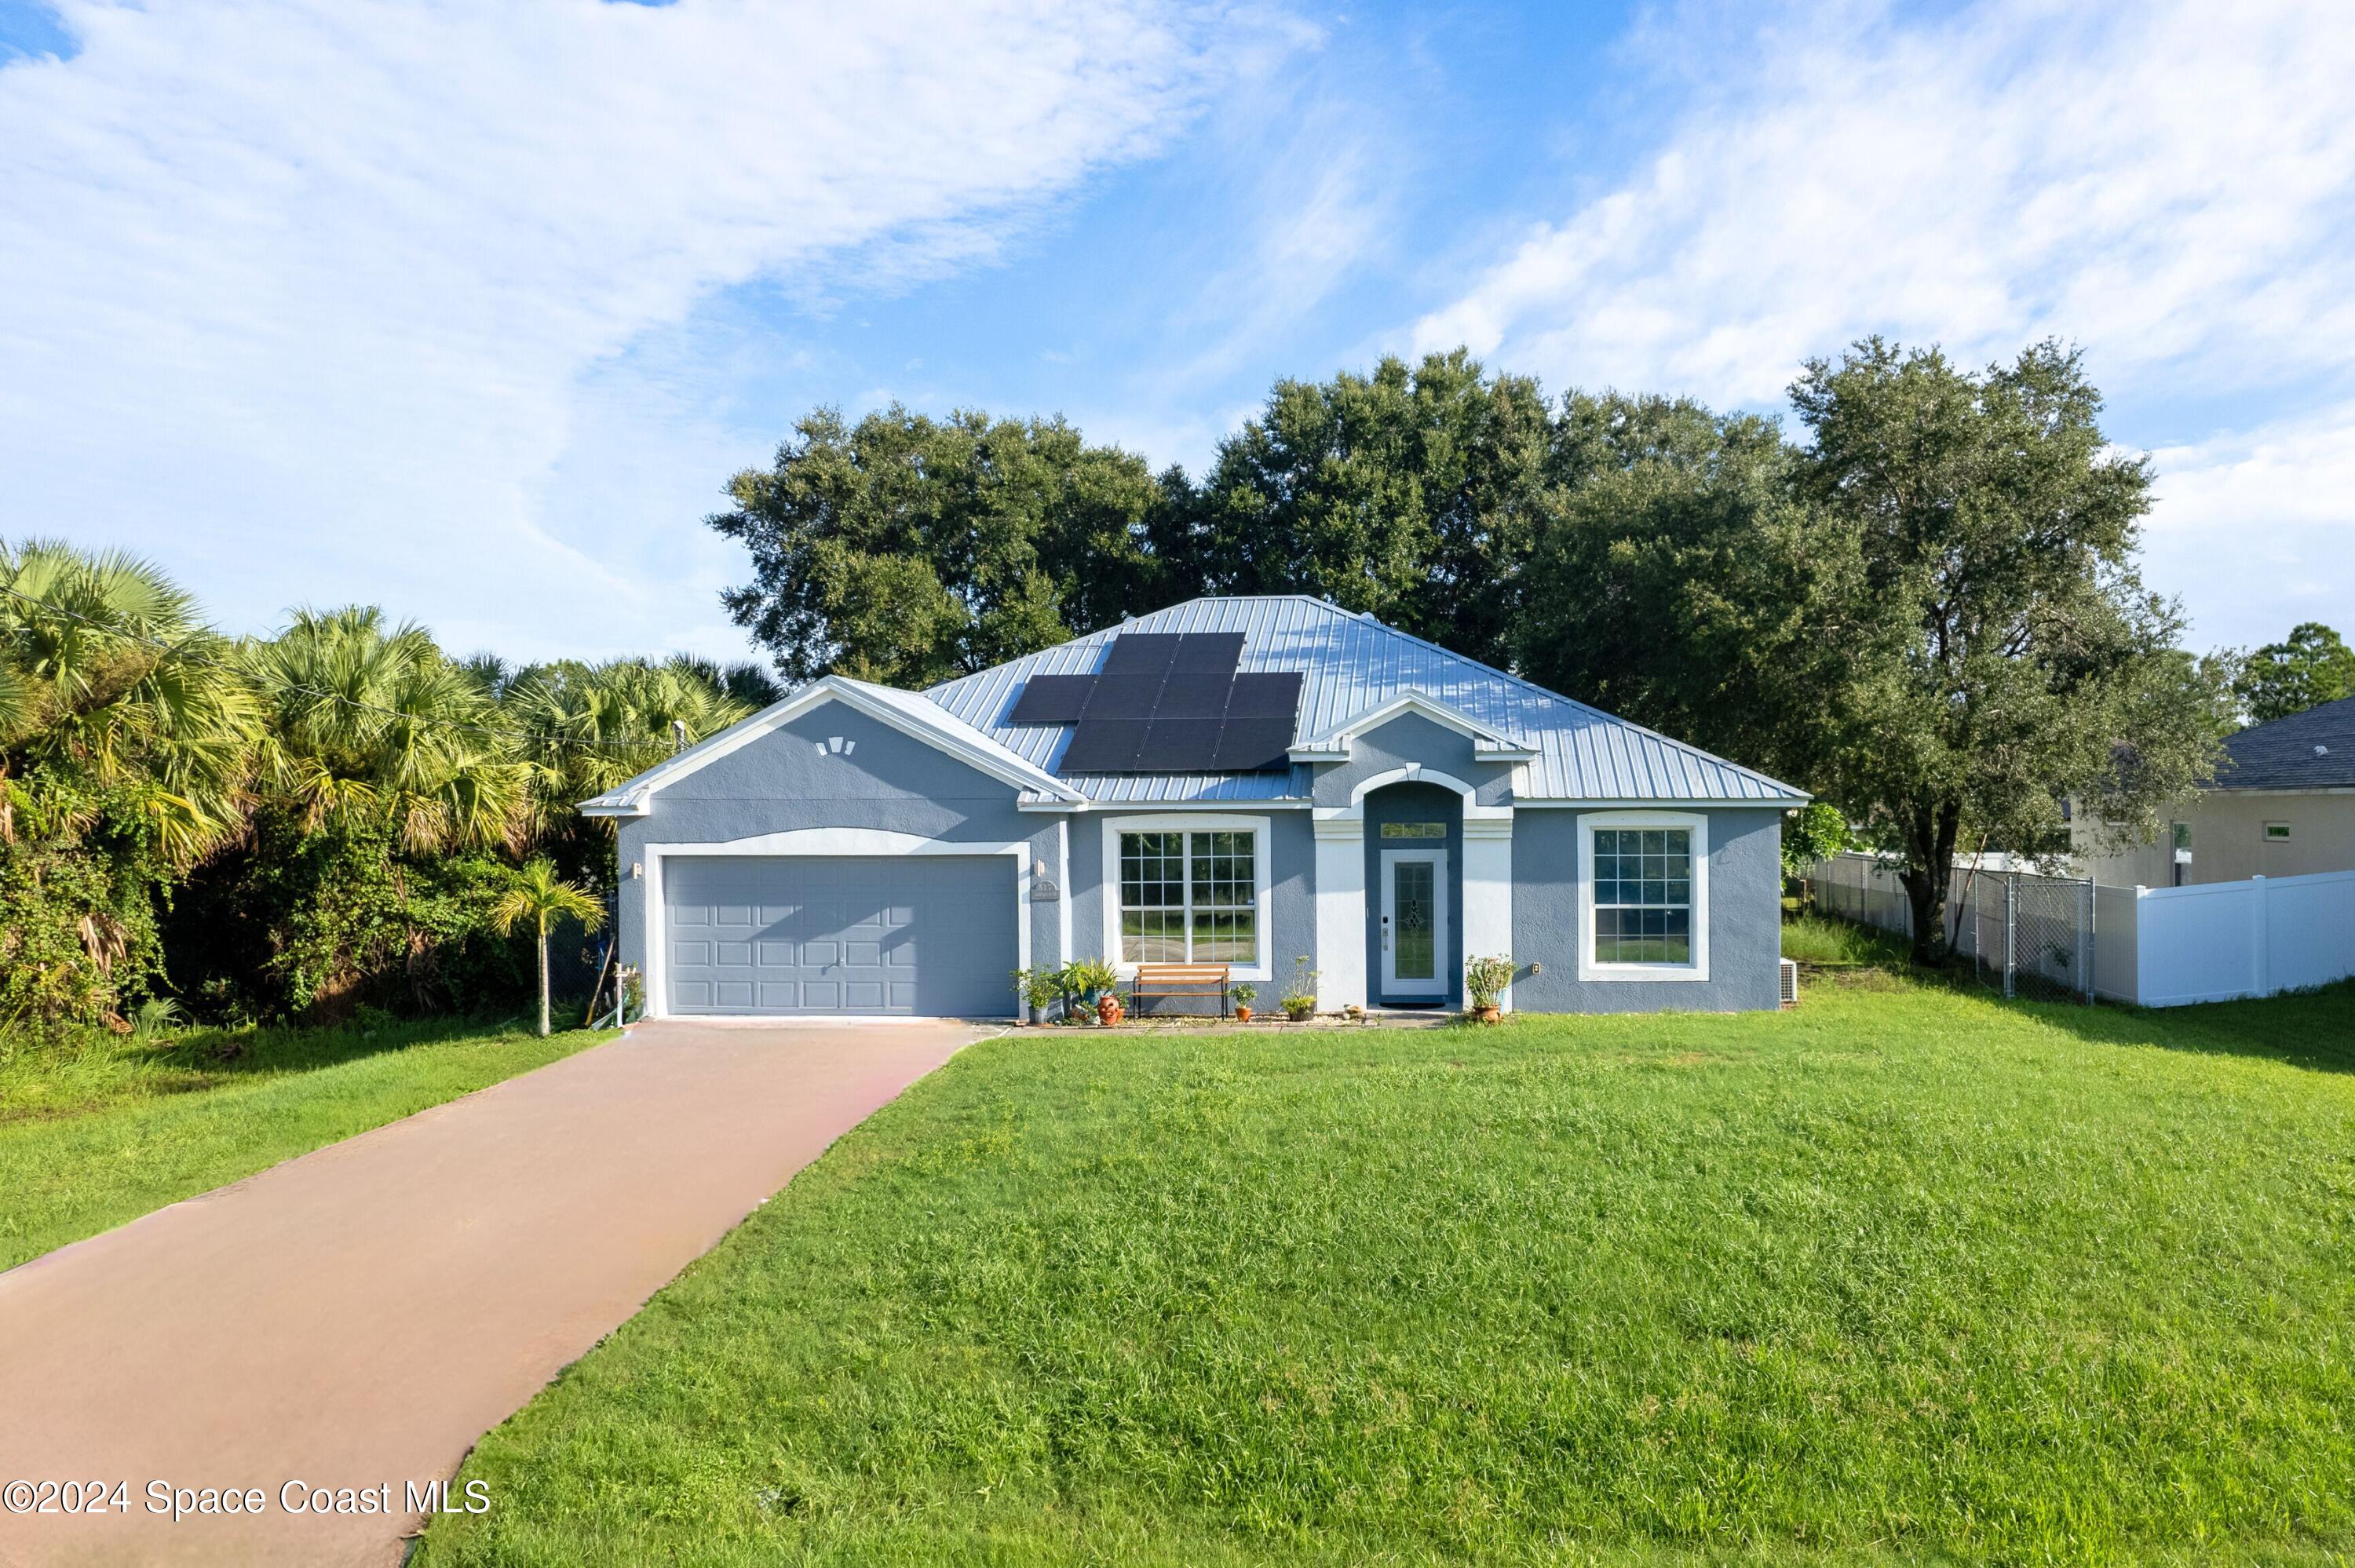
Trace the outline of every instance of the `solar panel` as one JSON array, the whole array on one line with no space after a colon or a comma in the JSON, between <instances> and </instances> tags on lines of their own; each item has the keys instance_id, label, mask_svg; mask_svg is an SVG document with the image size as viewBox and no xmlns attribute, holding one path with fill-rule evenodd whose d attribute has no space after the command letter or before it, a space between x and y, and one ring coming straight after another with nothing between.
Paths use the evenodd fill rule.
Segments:
<instances>
[{"instance_id":1,"label":"solar panel","mask_svg":"<svg viewBox=\"0 0 2355 1568\"><path fill-rule=\"evenodd\" d=\"M1284 769L1305 676L1295 672L1236 673L1245 637L1224 633L1124 634L1114 638L1099 675L1032 676L1007 722L1017 725L1072 723L1076 726L1057 766L1065 774L1148 772L1187 773L1268 771Z\"/></svg>"},{"instance_id":2,"label":"solar panel","mask_svg":"<svg viewBox=\"0 0 2355 1568\"><path fill-rule=\"evenodd\" d=\"M1210 770L1223 772L1256 772L1279 770L1289 767L1287 749L1292 737L1293 720L1289 715L1230 715L1223 725Z\"/></svg>"},{"instance_id":3,"label":"solar panel","mask_svg":"<svg viewBox=\"0 0 2355 1568\"><path fill-rule=\"evenodd\" d=\"M1030 676L1006 723L1016 726L1040 726L1076 723L1097 678L1092 674L1069 675L1043 674Z\"/></svg>"},{"instance_id":4,"label":"solar panel","mask_svg":"<svg viewBox=\"0 0 2355 1568\"><path fill-rule=\"evenodd\" d=\"M1152 715L1165 678L1159 673L1107 673L1093 677L1093 688L1080 716L1084 720L1109 719L1148 720Z\"/></svg>"},{"instance_id":5,"label":"solar panel","mask_svg":"<svg viewBox=\"0 0 2355 1568\"><path fill-rule=\"evenodd\" d=\"M1295 713L1305 676L1295 672L1242 673L1235 676L1227 709L1229 716L1280 714L1288 717Z\"/></svg>"},{"instance_id":6,"label":"solar panel","mask_svg":"<svg viewBox=\"0 0 2355 1568\"><path fill-rule=\"evenodd\" d=\"M1140 772L1193 773L1213 771L1221 723L1218 718L1164 718L1151 722L1138 754L1136 767Z\"/></svg>"},{"instance_id":7,"label":"solar panel","mask_svg":"<svg viewBox=\"0 0 2355 1568\"><path fill-rule=\"evenodd\" d=\"M1075 728L1058 767L1064 773L1110 773L1136 771L1138 753L1148 724L1142 718L1083 719Z\"/></svg>"},{"instance_id":8,"label":"solar panel","mask_svg":"<svg viewBox=\"0 0 2355 1568\"><path fill-rule=\"evenodd\" d=\"M1194 673L1231 674L1236 671L1245 637L1240 632L1180 634L1178 646L1170 667L1174 671Z\"/></svg>"},{"instance_id":9,"label":"solar panel","mask_svg":"<svg viewBox=\"0 0 2355 1568\"><path fill-rule=\"evenodd\" d=\"M1153 716L1156 718L1218 718L1227 711L1232 678L1227 674L1173 672L1164 683Z\"/></svg>"},{"instance_id":10,"label":"solar panel","mask_svg":"<svg viewBox=\"0 0 2355 1568\"><path fill-rule=\"evenodd\" d=\"M1184 639L1180 634L1164 633L1160 634L1122 634L1114 638L1102 669L1106 673L1141 674L1165 673L1169 669Z\"/></svg>"}]
</instances>

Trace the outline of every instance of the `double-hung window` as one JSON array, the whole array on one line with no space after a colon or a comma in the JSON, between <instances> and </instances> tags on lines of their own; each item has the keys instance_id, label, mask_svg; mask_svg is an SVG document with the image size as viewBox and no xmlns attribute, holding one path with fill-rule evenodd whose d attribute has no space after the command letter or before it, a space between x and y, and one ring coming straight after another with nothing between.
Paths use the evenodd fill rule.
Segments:
<instances>
[{"instance_id":1,"label":"double-hung window","mask_svg":"<svg viewBox=\"0 0 2355 1568\"><path fill-rule=\"evenodd\" d=\"M1593 949L1596 962L1605 964L1650 963L1685 965L1692 960L1691 831L1679 828L1597 829L1594 835Z\"/></svg>"},{"instance_id":2,"label":"double-hung window","mask_svg":"<svg viewBox=\"0 0 2355 1568\"><path fill-rule=\"evenodd\" d=\"M1120 959L1124 963L1218 962L1244 967L1258 965L1261 942L1257 834L1251 831L1182 831L1173 830L1118 833Z\"/></svg>"},{"instance_id":3,"label":"double-hung window","mask_svg":"<svg viewBox=\"0 0 2355 1568\"><path fill-rule=\"evenodd\" d=\"M1633 810L1593 813L1582 821L1580 851L1583 931L1581 974L1586 980L1706 980L1708 976L1708 822L1701 813Z\"/></svg>"}]
</instances>

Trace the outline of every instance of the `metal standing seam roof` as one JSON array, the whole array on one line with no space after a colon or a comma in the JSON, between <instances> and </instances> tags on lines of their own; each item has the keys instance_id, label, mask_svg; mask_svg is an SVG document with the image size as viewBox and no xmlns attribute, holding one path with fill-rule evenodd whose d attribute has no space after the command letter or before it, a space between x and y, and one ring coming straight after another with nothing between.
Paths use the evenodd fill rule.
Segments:
<instances>
[{"instance_id":1,"label":"metal standing seam roof","mask_svg":"<svg viewBox=\"0 0 2355 1568\"><path fill-rule=\"evenodd\" d=\"M2348 697L2238 731L2224 741L2225 757L2210 789L2287 790L2355 788L2355 697Z\"/></svg>"},{"instance_id":2,"label":"metal standing seam roof","mask_svg":"<svg viewBox=\"0 0 2355 1568\"><path fill-rule=\"evenodd\" d=\"M1033 674L1094 673L1114 637L1127 632L1241 631L1246 639L1240 667L1244 672L1300 671L1305 676L1295 740L1315 736L1408 692L1418 692L1538 750L1517 792L1521 800L1725 801L1785 805L1807 799L1803 791L1322 600L1301 596L1200 598L927 690L924 696L1034 765L1052 772L1071 726L1010 726L1003 721ZM1311 767L1296 764L1287 772L1250 775L1064 775L1091 801L1113 803L1299 800L1310 795Z\"/></svg>"}]
</instances>

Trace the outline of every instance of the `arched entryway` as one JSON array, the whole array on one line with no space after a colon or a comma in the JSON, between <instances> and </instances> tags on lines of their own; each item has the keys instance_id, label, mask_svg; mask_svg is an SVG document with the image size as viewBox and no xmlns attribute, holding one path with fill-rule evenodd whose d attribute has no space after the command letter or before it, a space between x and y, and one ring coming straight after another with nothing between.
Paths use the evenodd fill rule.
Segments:
<instances>
[{"instance_id":1,"label":"arched entryway","mask_svg":"<svg viewBox=\"0 0 2355 1568\"><path fill-rule=\"evenodd\" d=\"M1410 779L1369 791L1362 800L1368 918L1366 969L1368 1000L1373 1006L1453 1007L1461 1005L1464 863L1461 797L1455 790L1434 782Z\"/></svg>"}]
</instances>

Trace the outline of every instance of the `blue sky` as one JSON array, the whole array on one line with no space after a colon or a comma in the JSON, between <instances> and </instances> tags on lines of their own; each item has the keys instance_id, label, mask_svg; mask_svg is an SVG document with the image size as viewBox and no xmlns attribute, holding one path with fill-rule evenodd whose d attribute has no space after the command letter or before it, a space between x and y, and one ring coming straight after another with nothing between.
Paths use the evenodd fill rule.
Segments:
<instances>
[{"instance_id":1,"label":"blue sky","mask_svg":"<svg viewBox=\"0 0 2355 1568\"><path fill-rule=\"evenodd\" d=\"M763 460L815 404L1066 413L1092 436L1198 469L1280 376L1315 376L1455 342L1555 387L1619 386L1771 410L1801 359L1875 330L1981 362L2051 333L2085 346L2120 445L2151 452L2161 474L2146 573L2187 603L2197 645L2264 641L2307 617L2355 627L2355 12L2334 1L2238 6L2228 28L2206 5L1400 5L901 4L826 8L702 0L654 8L583 1L177 0L0 1L0 531L128 547L162 562L235 630L267 630L290 606L368 599L432 625L449 645L516 654L743 651L715 601L741 559L699 524L730 471Z\"/></svg>"}]
</instances>

